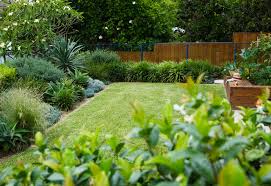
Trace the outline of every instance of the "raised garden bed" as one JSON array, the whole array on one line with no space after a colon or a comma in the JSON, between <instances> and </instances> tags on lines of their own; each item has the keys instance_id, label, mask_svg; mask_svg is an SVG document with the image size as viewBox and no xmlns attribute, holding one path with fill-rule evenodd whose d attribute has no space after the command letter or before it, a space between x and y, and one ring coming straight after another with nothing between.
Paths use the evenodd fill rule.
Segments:
<instances>
[{"instance_id":1,"label":"raised garden bed","mask_svg":"<svg viewBox=\"0 0 271 186\"><path fill-rule=\"evenodd\" d=\"M240 106L247 107L252 107L250 108L256 107L258 99L258 98L263 92L266 88L269 88L271 92L271 86L259 86L251 84L249 81L245 80L227 81L232 78L230 77L226 77L224 80L224 85L227 96L228 99L233 108L236 109Z\"/></svg>"}]
</instances>

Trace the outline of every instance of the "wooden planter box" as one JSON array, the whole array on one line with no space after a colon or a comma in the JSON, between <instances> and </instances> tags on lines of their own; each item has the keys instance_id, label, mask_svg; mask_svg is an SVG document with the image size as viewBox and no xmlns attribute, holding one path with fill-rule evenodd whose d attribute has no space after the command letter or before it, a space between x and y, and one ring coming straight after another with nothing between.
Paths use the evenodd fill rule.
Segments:
<instances>
[{"instance_id":1,"label":"wooden planter box","mask_svg":"<svg viewBox=\"0 0 271 186\"><path fill-rule=\"evenodd\" d=\"M238 80L238 82L237 86L235 82L227 82L228 79L230 79L230 77L226 77L224 80L224 86L226 91L227 97L230 103L234 109L236 109L239 107L237 106L250 107L252 108L257 106L256 105L258 100L258 98L263 92L266 88L269 88L271 92L271 86L257 86L250 83L249 81L245 80Z\"/></svg>"}]
</instances>

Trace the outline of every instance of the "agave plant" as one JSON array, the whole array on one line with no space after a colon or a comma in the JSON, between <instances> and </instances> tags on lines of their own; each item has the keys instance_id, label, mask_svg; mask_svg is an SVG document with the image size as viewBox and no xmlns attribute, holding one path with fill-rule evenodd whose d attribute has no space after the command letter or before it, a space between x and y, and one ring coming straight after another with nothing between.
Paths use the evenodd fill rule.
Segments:
<instances>
[{"instance_id":1,"label":"agave plant","mask_svg":"<svg viewBox=\"0 0 271 186\"><path fill-rule=\"evenodd\" d=\"M64 37L60 37L55 40L51 50L50 53L50 58L55 65L67 73L71 73L75 72L76 69L82 68L82 64L80 62L77 58L77 54L80 52L83 47L83 46L78 44L77 42L70 39L62 38Z\"/></svg>"}]
</instances>

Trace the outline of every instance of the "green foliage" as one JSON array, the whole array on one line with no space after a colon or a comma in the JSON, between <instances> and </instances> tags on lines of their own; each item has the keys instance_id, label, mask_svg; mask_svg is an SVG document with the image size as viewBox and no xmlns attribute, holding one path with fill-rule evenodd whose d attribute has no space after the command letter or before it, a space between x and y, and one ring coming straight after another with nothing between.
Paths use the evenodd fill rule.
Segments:
<instances>
[{"instance_id":1,"label":"green foliage","mask_svg":"<svg viewBox=\"0 0 271 186\"><path fill-rule=\"evenodd\" d=\"M50 55L50 58L55 65L60 69L67 73L72 73L76 70L82 67L80 62L77 58L77 56L83 47L76 42L62 37L57 37L59 38L56 38L52 46L52 48L49 55Z\"/></svg>"},{"instance_id":2,"label":"green foliage","mask_svg":"<svg viewBox=\"0 0 271 186\"><path fill-rule=\"evenodd\" d=\"M242 117L239 122L234 120L234 114L227 100L199 91L198 86L189 78L187 84L187 93L184 98L183 105L175 105L174 109L179 113L178 121L174 121L172 104L167 104L157 118L148 115L138 103L134 103L132 116L136 126L125 140L114 136L107 136L103 139L96 133L89 134L85 133L76 138L72 145L66 146L64 142L57 142L54 146L49 145L41 133L37 133L35 140L37 148L38 162L26 165L22 164L4 169L0 174L0 184L5 185L10 183L31 185L38 182L42 185L47 184L74 185L110 185L114 186L121 185L154 185L158 186L167 185L174 185L192 186L196 185L221 186L243 186L254 185L261 186L270 185L270 177L271 167L269 163L271 138L267 122L271 114L271 102L267 100L268 94L261 97L263 104L258 110L252 109L243 109ZM127 139L142 140L146 145L133 148ZM200 82L201 76L196 82Z\"/></svg>"},{"instance_id":3,"label":"green foliage","mask_svg":"<svg viewBox=\"0 0 271 186\"><path fill-rule=\"evenodd\" d=\"M16 73L16 69L14 68L9 67L3 64L0 64L0 89L7 86L15 80Z\"/></svg>"},{"instance_id":4,"label":"green foliage","mask_svg":"<svg viewBox=\"0 0 271 186\"><path fill-rule=\"evenodd\" d=\"M83 24L78 24L75 28L79 30L79 34L78 37L87 45L91 43L96 43L100 42L103 43L110 42L133 43L138 43L148 41L166 41L170 40L173 33L171 29L174 25L175 21L175 5L174 1L168 0L161 0L157 1L151 0L126 0L128 1L118 0L111 1L103 0L72 0L71 5L80 12L83 12L84 20Z\"/></svg>"},{"instance_id":5,"label":"green foliage","mask_svg":"<svg viewBox=\"0 0 271 186\"><path fill-rule=\"evenodd\" d=\"M128 81L129 82L162 82L166 83L179 82L185 82L188 76L192 76L195 80L200 74L205 73L203 81L205 83L213 83L214 79L222 77L222 68L214 66L205 61L195 61L189 60L187 64L186 61L180 63L170 62L165 62L158 64L150 63L145 61L136 63L126 63L118 62L107 64L101 64L89 63L89 66L86 68L89 75L96 78L116 82Z\"/></svg>"},{"instance_id":6,"label":"green foliage","mask_svg":"<svg viewBox=\"0 0 271 186\"><path fill-rule=\"evenodd\" d=\"M271 21L270 17L271 13L268 8L270 3L270 0L250 0L252 1L244 0L210 0L206 1L198 0L177 0L178 7L177 10L177 21L176 25L181 28L185 30L185 34L181 34L179 40L184 41L190 42L201 41L232 41L232 32L268 32L271 30L270 21Z\"/></svg>"},{"instance_id":7,"label":"green foliage","mask_svg":"<svg viewBox=\"0 0 271 186\"><path fill-rule=\"evenodd\" d=\"M65 76L64 72L60 70L51 63L45 60L39 58L29 57L25 57L21 58L18 58L9 62L10 66L15 68L17 72L17 77L25 79L29 78L34 79L39 81L54 82L58 81Z\"/></svg>"},{"instance_id":8,"label":"green foliage","mask_svg":"<svg viewBox=\"0 0 271 186\"><path fill-rule=\"evenodd\" d=\"M24 89L11 89L2 93L0 97L0 115L8 124L12 124L12 128L16 123L16 127L20 129L25 129L29 131L33 134L38 131L42 131L46 128L47 123L44 116L44 112L43 108L42 103L38 96L30 90Z\"/></svg>"},{"instance_id":9,"label":"green foliage","mask_svg":"<svg viewBox=\"0 0 271 186\"><path fill-rule=\"evenodd\" d=\"M75 84L80 86L83 87L87 87L89 80L90 79L89 76L85 73L79 72L81 71L76 70L72 75L71 73L71 78Z\"/></svg>"},{"instance_id":10,"label":"green foliage","mask_svg":"<svg viewBox=\"0 0 271 186\"><path fill-rule=\"evenodd\" d=\"M263 68L259 68L258 71L256 70L250 74L250 78L251 82L252 82L258 85L271 85L271 66L264 66Z\"/></svg>"},{"instance_id":11,"label":"green foliage","mask_svg":"<svg viewBox=\"0 0 271 186\"><path fill-rule=\"evenodd\" d=\"M1 31L0 38L1 54L5 55L8 50L11 50L13 55L17 56L21 56L34 54L38 54L42 55L44 51L48 50L48 45L52 43L53 40L56 35L64 35L68 33L74 23L78 22L81 18L81 14L72 9L69 5L65 0L61 0L57 1L53 0L43 0L35 1L21 0L19 1L13 1L5 10L2 17L0 29Z\"/></svg>"},{"instance_id":12,"label":"green foliage","mask_svg":"<svg viewBox=\"0 0 271 186\"><path fill-rule=\"evenodd\" d=\"M29 133L29 131L24 129L18 129L16 128L16 124L8 124L5 122L1 120L0 121L0 148L2 152L15 152L21 150L25 147L28 146L30 140L26 137L27 135L25 134Z\"/></svg>"},{"instance_id":13,"label":"green foliage","mask_svg":"<svg viewBox=\"0 0 271 186\"><path fill-rule=\"evenodd\" d=\"M61 81L54 83L50 83L48 88L44 96L46 101L59 108L63 110L70 110L78 99L78 93L76 90L76 86L74 85L72 80L65 79Z\"/></svg>"},{"instance_id":14,"label":"green foliage","mask_svg":"<svg viewBox=\"0 0 271 186\"><path fill-rule=\"evenodd\" d=\"M92 52L86 52L83 54L86 62L97 63L109 63L118 62L120 61L120 57L119 56L116 52L112 51L102 50L96 50Z\"/></svg>"},{"instance_id":15,"label":"green foliage","mask_svg":"<svg viewBox=\"0 0 271 186\"><path fill-rule=\"evenodd\" d=\"M90 89L91 89L96 93L101 91L105 88L105 84L101 81L96 79L95 80L91 80L89 83L87 88Z\"/></svg>"}]
</instances>

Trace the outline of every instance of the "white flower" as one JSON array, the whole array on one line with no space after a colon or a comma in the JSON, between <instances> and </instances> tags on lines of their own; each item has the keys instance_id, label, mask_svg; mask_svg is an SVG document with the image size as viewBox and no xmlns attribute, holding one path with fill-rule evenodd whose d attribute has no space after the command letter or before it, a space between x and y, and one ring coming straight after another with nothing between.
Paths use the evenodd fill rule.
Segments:
<instances>
[{"instance_id":1,"label":"white flower","mask_svg":"<svg viewBox=\"0 0 271 186\"><path fill-rule=\"evenodd\" d=\"M34 23L38 23L39 21L39 19L35 19L34 22Z\"/></svg>"},{"instance_id":2,"label":"white flower","mask_svg":"<svg viewBox=\"0 0 271 186\"><path fill-rule=\"evenodd\" d=\"M21 50L21 46L19 46L17 48L19 52Z\"/></svg>"},{"instance_id":3,"label":"white flower","mask_svg":"<svg viewBox=\"0 0 271 186\"><path fill-rule=\"evenodd\" d=\"M7 14L9 15L7 16L12 16L13 14L13 12L11 12Z\"/></svg>"},{"instance_id":4,"label":"white flower","mask_svg":"<svg viewBox=\"0 0 271 186\"><path fill-rule=\"evenodd\" d=\"M117 30L120 30L120 28L117 28Z\"/></svg>"},{"instance_id":5,"label":"white flower","mask_svg":"<svg viewBox=\"0 0 271 186\"><path fill-rule=\"evenodd\" d=\"M13 25L16 26L19 24L16 22L14 22Z\"/></svg>"},{"instance_id":6,"label":"white flower","mask_svg":"<svg viewBox=\"0 0 271 186\"><path fill-rule=\"evenodd\" d=\"M3 28L4 31L8 31L9 27L4 27L6 28Z\"/></svg>"},{"instance_id":7,"label":"white flower","mask_svg":"<svg viewBox=\"0 0 271 186\"><path fill-rule=\"evenodd\" d=\"M108 30L108 27L103 28L106 30Z\"/></svg>"},{"instance_id":8,"label":"white flower","mask_svg":"<svg viewBox=\"0 0 271 186\"><path fill-rule=\"evenodd\" d=\"M7 47L10 47L12 44L12 42L9 42L7 45Z\"/></svg>"},{"instance_id":9,"label":"white flower","mask_svg":"<svg viewBox=\"0 0 271 186\"><path fill-rule=\"evenodd\" d=\"M3 41L0 45L0 48L5 48L5 43Z\"/></svg>"},{"instance_id":10,"label":"white flower","mask_svg":"<svg viewBox=\"0 0 271 186\"><path fill-rule=\"evenodd\" d=\"M185 116L184 117L184 121L189 122L187 123L192 123L193 119L193 116L189 116L187 115Z\"/></svg>"},{"instance_id":11,"label":"white flower","mask_svg":"<svg viewBox=\"0 0 271 186\"><path fill-rule=\"evenodd\" d=\"M137 3L134 1L131 3L134 5Z\"/></svg>"},{"instance_id":12,"label":"white flower","mask_svg":"<svg viewBox=\"0 0 271 186\"><path fill-rule=\"evenodd\" d=\"M45 42L47 40L44 38L40 41Z\"/></svg>"},{"instance_id":13,"label":"white flower","mask_svg":"<svg viewBox=\"0 0 271 186\"><path fill-rule=\"evenodd\" d=\"M187 113L184 108L184 106L180 106L176 104L174 104L174 107L173 107L175 111L179 112L181 115L186 115Z\"/></svg>"},{"instance_id":14,"label":"white flower","mask_svg":"<svg viewBox=\"0 0 271 186\"><path fill-rule=\"evenodd\" d=\"M72 9L68 6L64 6L64 8L62 9L66 10L70 10Z\"/></svg>"},{"instance_id":15,"label":"white flower","mask_svg":"<svg viewBox=\"0 0 271 186\"><path fill-rule=\"evenodd\" d=\"M131 25L133 21L131 20L129 20L129 22Z\"/></svg>"},{"instance_id":16,"label":"white flower","mask_svg":"<svg viewBox=\"0 0 271 186\"><path fill-rule=\"evenodd\" d=\"M101 36L100 34L99 39L102 40L103 38L102 34Z\"/></svg>"},{"instance_id":17,"label":"white flower","mask_svg":"<svg viewBox=\"0 0 271 186\"><path fill-rule=\"evenodd\" d=\"M173 27L172 30L174 32L180 33L184 34L185 32L185 30L181 28L177 27Z\"/></svg>"}]
</instances>

